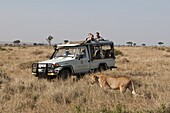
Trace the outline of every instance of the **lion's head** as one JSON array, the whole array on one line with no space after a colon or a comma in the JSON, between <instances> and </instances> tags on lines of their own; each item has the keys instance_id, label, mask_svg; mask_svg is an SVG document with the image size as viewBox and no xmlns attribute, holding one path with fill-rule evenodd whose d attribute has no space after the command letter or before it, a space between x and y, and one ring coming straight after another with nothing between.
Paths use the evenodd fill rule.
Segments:
<instances>
[{"instance_id":1,"label":"lion's head","mask_svg":"<svg viewBox=\"0 0 170 113\"><path fill-rule=\"evenodd\" d=\"M95 75L92 75L91 78L90 82L93 86L93 84L98 82L99 77Z\"/></svg>"}]
</instances>

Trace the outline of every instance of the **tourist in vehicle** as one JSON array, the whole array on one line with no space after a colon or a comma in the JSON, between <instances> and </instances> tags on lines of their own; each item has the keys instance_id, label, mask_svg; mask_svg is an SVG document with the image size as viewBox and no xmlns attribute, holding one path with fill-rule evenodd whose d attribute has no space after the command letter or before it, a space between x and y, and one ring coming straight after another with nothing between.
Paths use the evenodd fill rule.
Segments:
<instances>
[{"instance_id":1,"label":"tourist in vehicle","mask_svg":"<svg viewBox=\"0 0 170 113\"><path fill-rule=\"evenodd\" d=\"M103 37L101 37L99 32L96 32L96 36L95 40L100 41L104 40Z\"/></svg>"},{"instance_id":2,"label":"tourist in vehicle","mask_svg":"<svg viewBox=\"0 0 170 113\"><path fill-rule=\"evenodd\" d=\"M86 37L85 43L91 43L91 41L95 41L94 36L92 33L89 33L87 39Z\"/></svg>"},{"instance_id":3,"label":"tourist in vehicle","mask_svg":"<svg viewBox=\"0 0 170 113\"><path fill-rule=\"evenodd\" d=\"M67 49L66 49L64 54L63 55L63 56L67 56L71 55L70 51Z\"/></svg>"},{"instance_id":4,"label":"tourist in vehicle","mask_svg":"<svg viewBox=\"0 0 170 113\"><path fill-rule=\"evenodd\" d=\"M84 49L81 51L81 55L83 56L84 59L86 57L86 53Z\"/></svg>"}]
</instances>

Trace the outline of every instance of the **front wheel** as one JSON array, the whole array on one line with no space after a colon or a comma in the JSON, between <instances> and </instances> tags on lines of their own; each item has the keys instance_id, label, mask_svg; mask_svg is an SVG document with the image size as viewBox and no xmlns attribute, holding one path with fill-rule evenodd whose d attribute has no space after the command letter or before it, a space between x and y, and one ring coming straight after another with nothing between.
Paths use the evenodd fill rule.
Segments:
<instances>
[{"instance_id":1,"label":"front wheel","mask_svg":"<svg viewBox=\"0 0 170 113\"><path fill-rule=\"evenodd\" d=\"M66 80L69 76L70 78L70 71L65 69L63 70L59 73L59 79Z\"/></svg>"}]
</instances>

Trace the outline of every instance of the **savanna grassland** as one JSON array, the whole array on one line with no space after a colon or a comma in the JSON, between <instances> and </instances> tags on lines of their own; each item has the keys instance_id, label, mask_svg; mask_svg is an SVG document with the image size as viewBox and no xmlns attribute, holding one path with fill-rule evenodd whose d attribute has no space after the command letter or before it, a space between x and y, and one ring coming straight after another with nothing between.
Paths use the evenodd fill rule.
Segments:
<instances>
[{"instance_id":1,"label":"savanna grassland","mask_svg":"<svg viewBox=\"0 0 170 113\"><path fill-rule=\"evenodd\" d=\"M85 113L127 113L131 112L146 113L170 113L170 48L166 47L115 47L119 54L116 60L116 65L118 68L111 70L106 71L102 73L108 74L114 76L128 76L132 77L135 81L135 86L136 92L143 95L139 97L135 97L127 90L123 96L121 96L118 90L103 90L96 84L92 86L88 83L90 74L85 75L85 77L80 79L78 82L74 82L69 79L65 81L60 81L56 79L49 81L45 79L38 79L31 75L31 66L33 62L41 61L48 59L53 51L53 47L44 46L26 47L11 47L7 46L5 47L0 47L0 113Z\"/></svg>"}]
</instances>

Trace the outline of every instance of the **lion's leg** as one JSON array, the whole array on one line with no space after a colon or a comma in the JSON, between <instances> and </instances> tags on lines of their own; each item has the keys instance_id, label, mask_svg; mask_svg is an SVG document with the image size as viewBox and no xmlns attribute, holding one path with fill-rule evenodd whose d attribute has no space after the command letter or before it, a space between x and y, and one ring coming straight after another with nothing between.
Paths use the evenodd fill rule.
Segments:
<instances>
[{"instance_id":1,"label":"lion's leg","mask_svg":"<svg viewBox=\"0 0 170 113\"><path fill-rule=\"evenodd\" d=\"M104 88L104 84L105 84L103 80L99 78L99 86L102 88Z\"/></svg>"},{"instance_id":2,"label":"lion's leg","mask_svg":"<svg viewBox=\"0 0 170 113\"><path fill-rule=\"evenodd\" d=\"M108 86L106 81L102 79L99 79L99 84L102 89L106 90L109 86Z\"/></svg>"},{"instance_id":3,"label":"lion's leg","mask_svg":"<svg viewBox=\"0 0 170 113\"><path fill-rule=\"evenodd\" d=\"M130 82L131 84L130 83L128 88L134 96L138 96L140 95L136 93L135 90L134 86L133 81Z\"/></svg>"},{"instance_id":4,"label":"lion's leg","mask_svg":"<svg viewBox=\"0 0 170 113\"><path fill-rule=\"evenodd\" d=\"M127 89L123 86L118 87L120 88L120 92L123 96L123 94L126 90Z\"/></svg>"},{"instance_id":5,"label":"lion's leg","mask_svg":"<svg viewBox=\"0 0 170 113\"><path fill-rule=\"evenodd\" d=\"M99 82L99 86L102 88L104 88L104 85L103 84Z\"/></svg>"}]
</instances>

